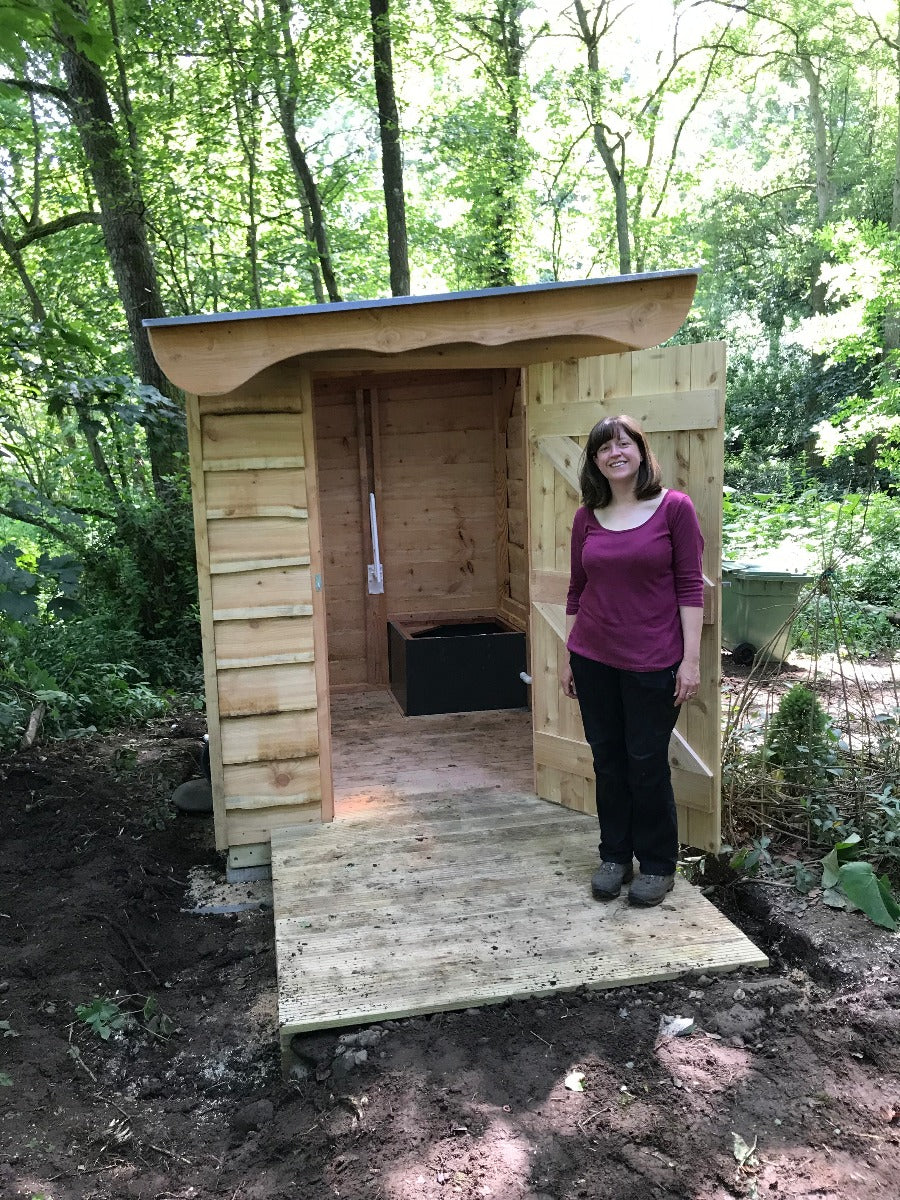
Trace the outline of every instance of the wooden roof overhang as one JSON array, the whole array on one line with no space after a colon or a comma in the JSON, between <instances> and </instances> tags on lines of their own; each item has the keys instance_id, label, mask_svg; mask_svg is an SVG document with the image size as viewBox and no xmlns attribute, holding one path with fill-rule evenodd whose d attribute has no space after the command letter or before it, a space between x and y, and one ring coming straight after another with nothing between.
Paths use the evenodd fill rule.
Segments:
<instances>
[{"instance_id":1,"label":"wooden roof overhang","mask_svg":"<svg viewBox=\"0 0 900 1200\"><path fill-rule=\"evenodd\" d=\"M145 320L153 353L167 378L191 395L226 395L277 362L298 358L313 372L415 368L518 367L542 361L646 349L665 341L682 325L693 300L699 270L693 269L429 296L413 296L278 309Z\"/></svg>"}]
</instances>

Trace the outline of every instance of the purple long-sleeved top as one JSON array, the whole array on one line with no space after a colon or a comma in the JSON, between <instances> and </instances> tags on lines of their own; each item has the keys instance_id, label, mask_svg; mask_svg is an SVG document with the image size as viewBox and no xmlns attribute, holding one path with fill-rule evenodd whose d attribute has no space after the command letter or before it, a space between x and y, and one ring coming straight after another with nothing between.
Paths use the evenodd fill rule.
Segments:
<instances>
[{"instance_id":1,"label":"purple long-sleeved top","mask_svg":"<svg viewBox=\"0 0 900 1200\"><path fill-rule=\"evenodd\" d=\"M679 607L703 607L702 555L703 539L692 502L687 495L670 489L647 521L632 530L611 531L600 526L592 510L580 506L574 518L571 546L571 573L566 612L577 617L567 642L568 650L621 670L648 671L663 669L680 662L684 652Z\"/></svg>"}]
</instances>

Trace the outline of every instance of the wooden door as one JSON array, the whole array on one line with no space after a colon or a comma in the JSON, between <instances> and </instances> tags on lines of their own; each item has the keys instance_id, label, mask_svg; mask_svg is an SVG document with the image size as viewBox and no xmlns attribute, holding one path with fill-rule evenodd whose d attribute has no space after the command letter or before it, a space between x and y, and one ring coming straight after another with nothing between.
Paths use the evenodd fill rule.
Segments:
<instances>
[{"instance_id":1,"label":"wooden door","mask_svg":"<svg viewBox=\"0 0 900 1200\"><path fill-rule=\"evenodd\" d=\"M576 701L563 697L558 680L565 661L565 598L568 585L572 519L580 502L578 476L581 450L593 425L605 416L625 412L639 418L662 468L665 484L692 496L705 539L704 565L705 587L704 622L701 646L701 686L697 699L684 707L669 748L682 844L718 852L720 845L720 592L725 344L708 343L537 365L525 372L525 404L528 450L530 628L536 792L545 799L586 812L595 812L593 769Z\"/></svg>"}]
</instances>

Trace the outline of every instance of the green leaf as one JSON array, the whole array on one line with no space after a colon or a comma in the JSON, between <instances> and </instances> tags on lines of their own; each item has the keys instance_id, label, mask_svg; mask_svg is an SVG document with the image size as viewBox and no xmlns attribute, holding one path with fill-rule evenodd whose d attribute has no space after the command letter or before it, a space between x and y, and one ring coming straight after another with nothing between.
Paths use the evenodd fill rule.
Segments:
<instances>
[{"instance_id":1,"label":"green leaf","mask_svg":"<svg viewBox=\"0 0 900 1200\"><path fill-rule=\"evenodd\" d=\"M823 869L822 886L827 889L838 886L840 869L842 865L854 860L862 838L854 833L845 840L835 844L832 850L822 859Z\"/></svg>"},{"instance_id":2,"label":"green leaf","mask_svg":"<svg viewBox=\"0 0 900 1200\"><path fill-rule=\"evenodd\" d=\"M839 883L846 896L876 924L892 931L896 931L900 908L893 896L886 876L877 877L871 864L866 862L851 862L843 865L839 872Z\"/></svg>"},{"instance_id":3,"label":"green leaf","mask_svg":"<svg viewBox=\"0 0 900 1200\"><path fill-rule=\"evenodd\" d=\"M756 1166L756 1152L757 1140L755 1137L751 1146L748 1144L739 1133L732 1131L733 1145L733 1154L738 1163L739 1168Z\"/></svg>"},{"instance_id":4,"label":"green leaf","mask_svg":"<svg viewBox=\"0 0 900 1200\"><path fill-rule=\"evenodd\" d=\"M794 866L794 886L797 891L805 895L809 893L815 885L816 879L804 863L798 861Z\"/></svg>"},{"instance_id":5,"label":"green leaf","mask_svg":"<svg viewBox=\"0 0 900 1200\"><path fill-rule=\"evenodd\" d=\"M6 1072L0 1070L0 1087L11 1087L13 1084L13 1078Z\"/></svg>"},{"instance_id":6,"label":"green leaf","mask_svg":"<svg viewBox=\"0 0 900 1200\"><path fill-rule=\"evenodd\" d=\"M37 612L37 601L34 596L14 593L0 593L0 612L5 612L15 621L23 622L34 616Z\"/></svg>"},{"instance_id":7,"label":"green leaf","mask_svg":"<svg viewBox=\"0 0 900 1200\"><path fill-rule=\"evenodd\" d=\"M118 1004L108 999L97 998L89 1005L80 1005L76 1007L76 1015L104 1040L108 1040L112 1032L123 1028L127 1023L127 1017L121 1010Z\"/></svg>"}]
</instances>

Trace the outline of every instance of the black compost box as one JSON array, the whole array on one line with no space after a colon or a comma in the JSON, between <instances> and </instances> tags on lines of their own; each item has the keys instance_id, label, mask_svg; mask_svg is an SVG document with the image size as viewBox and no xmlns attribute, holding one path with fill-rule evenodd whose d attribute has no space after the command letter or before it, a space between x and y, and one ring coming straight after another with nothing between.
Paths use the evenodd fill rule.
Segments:
<instances>
[{"instance_id":1,"label":"black compost box","mask_svg":"<svg viewBox=\"0 0 900 1200\"><path fill-rule=\"evenodd\" d=\"M526 685L520 676L526 667L525 635L495 617L459 620L431 621L426 617L391 618L388 622L390 688L406 716L524 707L528 704Z\"/></svg>"}]
</instances>

